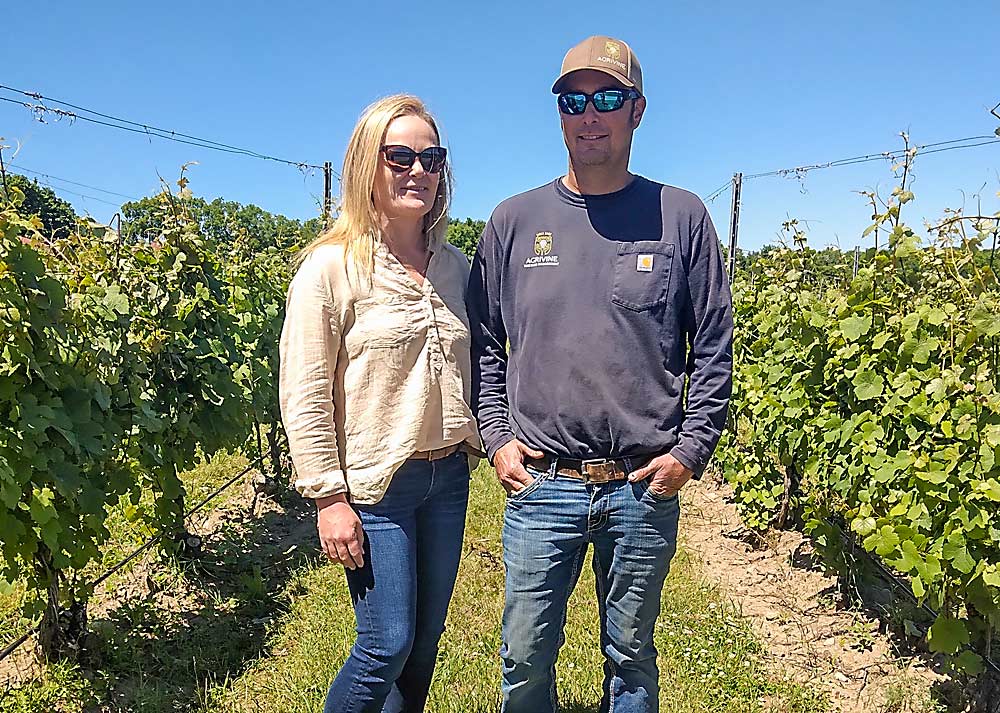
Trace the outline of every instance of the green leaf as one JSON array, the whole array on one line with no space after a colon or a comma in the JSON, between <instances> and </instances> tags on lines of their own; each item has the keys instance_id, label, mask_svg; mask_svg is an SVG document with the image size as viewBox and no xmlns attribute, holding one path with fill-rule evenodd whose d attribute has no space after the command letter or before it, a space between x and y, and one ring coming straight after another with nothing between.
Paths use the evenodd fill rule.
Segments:
<instances>
[{"instance_id":1,"label":"green leaf","mask_svg":"<svg viewBox=\"0 0 1000 713\"><path fill-rule=\"evenodd\" d=\"M965 650L954 659L956 667L967 674L975 676L981 674L984 670L984 661L981 656L969 650Z\"/></svg>"},{"instance_id":2,"label":"green leaf","mask_svg":"<svg viewBox=\"0 0 1000 713\"><path fill-rule=\"evenodd\" d=\"M40 526L40 532L42 540L52 552L54 556L59 555L61 549L59 541L59 535L64 531L58 520L53 519L46 522ZM59 567L58 561L55 565Z\"/></svg>"},{"instance_id":3,"label":"green leaf","mask_svg":"<svg viewBox=\"0 0 1000 713\"><path fill-rule=\"evenodd\" d=\"M121 293L119 285L112 285L107 291L104 296L103 303L108 309L120 315L127 315L129 312L129 302L127 296Z\"/></svg>"},{"instance_id":4,"label":"green leaf","mask_svg":"<svg viewBox=\"0 0 1000 713\"><path fill-rule=\"evenodd\" d=\"M981 333L988 337L993 337L1000 334L1000 316L992 312L983 302L979 302L969 315L969 320L976 328Z\"/></svg>"},{"instance_id":5,"label":"green leaf","mask_svg":"<svg viewBox=\"0 0 1000 713\"><path fill-rule=\"evenodd\" d=\"M29 511L34 522L40 526L43 526L59 516L52 504L54 495L54 492L48 487L36 491L30 504Z\"/></svg>"},{"instance_id":6,"label":"green leaf","mask_svg":"<svg viewBox=\"0 0 1000 713\"><path fill-rule=\"evenodd\" d=\"M979 491L983 493L987 498L995 502L1000 502L1000 483L994 477L984 483L980 484Z\"/></svg>"},{"instance_id":7,"label":"green leaf","mask_svg":"<svg viewBox=\"0 0 1000 713\"><path fill-rule=\"evenodd\" d=\"M939 653L954 654L964 645L969 645L969 633L964 621L940 614L928 632L928 641L931 651Z\"/></svg>"},{"instance_id":8,"label":"green leaf","mask_svg":"<svg viewBox=\"0 0 1000 713\"><path fill-rule=\"evenodd\" d=\"M983 573L982 578L985 584L991 587L1000 588L1000 571L997 570L995 565L990 565L992 569Z\"/></svg>"},{"instance_id":9,"label":"green leaf","mask_svg":"<svg viewBox=\"0 0 1000 713\"><path fill-rule=\"evenodd\" d=\"M901 543L901 550L902 556L895 562L895 566L902 572L907 573L917 570L923 565L923 561L915 545L912 540L907 540Z\"/></svg>"},{"instance_id":10,"label":"green leaf","mask_svg":"<svg viewBox=\"0 0 1000 713\"><path fill-rule=\"evenodd\" d=\"M840 321L840 329L847 341L857 341L862 336L868 333L872 325L872 316L862 315L847 318Z\"/></svg>"},{"instance_id":11,"label":"green leaf","mask_svg":"<svg viewBox=\"0 0 1000 713\"><path fill-rule=\"evenodd\" d=\"M876 521L873 517L867 517L863 518L856 518L851 523L851 529L860 536L865 537L875 531L877 526Z\"/></svg>"},{"instance_id":12,"label":"green leaf","mask_svg":"<svg viewBox=\"0 0 1000 713\"><path fill-rule=\"evenodd\" d=\"M20 500L22 492L20 488L13 482L6 480L0 480L0 502L9 509L13 510Z\"/></svg>"},{"instance_id":13,"label":"green leaf","mask_svg":"<svg viewBox=\"0 0 1000 713\"><path fill-rule=\"evenodd\" d=\"M883 525L880 529L864 540L864 547L870 551L874 551L881 556L885 557L893 553L896 549L900 541L898 536L890 525Z\"/></svg>"},{"instance_id":14,"label":"green leaf","mask_svg":"<svg viewBox=\"0 0 1000 713\"><path fill-rule=\"evenodd\" d=\"M939 326L945 322L947 318L947 316L944 311L939 308L932 308L928 313L925 318L928 323L934 326Z\"/></svg>"},{"instance_id":15,"label":"green leaf","mask_svg":"<svg viewBox=\"0 0 1000 713\"><path fill-rule=\"evenodd\" d=\"M874 337L872 341L872 346L873 350L877 351L883 349L886 343L893 335L888 332L881 332Z\"/></svg>"},{"instance_id":16,"label":"green leaf","mask_svg":"<svg viewBox=\"0 0 1000 713\"><path fill-rule=\"evenodd\" d=\"M879 397L883 392L885 383L883 377L869 370L865 370L857 372L852 380L854 387L855 394L860 401L870 400Z\"/></svg>"},{"instance_id":17,"label":"green leaf","mask_svg":"<svg viewBox=\"0 0 1000 713\"><path fill-rule=\"evenodd\" d=\"M927 554L925 564L924 573L926 581L932 582L940 576L942 572L940 561L937 557L932 554Z\"/></svg>"},{"instance_id":18,"label":"green leaf","mask_svg":"<svg viewBox=\"0 0 1000 713\"><path fill-rule=\"evenodd\" d=\"M975 562L970 556L964 539L958 542L952 541L946 542L942 549L942 557L946 560L951 560L952 565L955 569L964 574L970 574L975 568Z\"/></svg>"},{"instance_id":19,"label":"green leaf","mask_svg":"<svg viewBox=\"0 0 1000 713\"><path fill-rule=\"evenodd\" d=\"M931 338L923 338L918 341L914 350L912 358L914 363L921 364L925 364L929 361L931 354L939 345L938 340Z\"/></svg>"}]
</instances>

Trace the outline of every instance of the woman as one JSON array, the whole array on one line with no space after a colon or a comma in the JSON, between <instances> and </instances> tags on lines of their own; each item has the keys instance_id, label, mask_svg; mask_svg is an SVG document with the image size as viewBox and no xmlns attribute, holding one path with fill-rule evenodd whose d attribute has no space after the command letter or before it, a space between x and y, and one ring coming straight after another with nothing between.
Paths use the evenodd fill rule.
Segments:
<instances>
[{"instance_id":1,"label":"woman","mask_svg":"<svg viewBox=\"0 0 1000 713\"><path fill-rule=\"evenodd\" d=\"M350 655L333 682L326 701L326 713L423 711L460 558L469 485L468 452L478 452L478 436L470 409L470 343L464 295L470 265L462 253L444 241L452 179L435 121L418 98L401 94L377 101L364 112L349 141L342 176L341 212L333 225L306 248L290 288L281 340L280 404L296 471L295 489L316 502L319 538L329 559L344 565L357 619L357 638Z\"/></svg>"}]
</instances>

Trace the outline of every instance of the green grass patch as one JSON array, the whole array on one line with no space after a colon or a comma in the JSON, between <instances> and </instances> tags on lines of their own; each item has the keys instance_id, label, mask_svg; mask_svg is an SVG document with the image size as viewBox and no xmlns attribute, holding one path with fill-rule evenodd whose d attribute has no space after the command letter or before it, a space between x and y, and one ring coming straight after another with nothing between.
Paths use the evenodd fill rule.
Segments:
<instances>
[{"instance_id":1,"label":"green grass patch","mask_svg":"<svg viewBox=\"0 0 1000 713\"><path fill-rule=\"evenodd\" d=\"M108 507L106 525L109 531L109 539L102 545L101 556L82 571L80 576L84 579L95 579L130 554L156 532L147 524L146 516L154 509L152 493L146 492L137 507L122 502ZM4 585L0 592L0 649L37 623L37 616L25 618L25 610L40 610L42 603L37 592L28 591L23 580ZM248 461L244 455L221 452L180 476L187 490L186 507L193 506L231 477L246 467ZM105 586L111 589L149 554L130 564L107 582ZM233 490L222 494L206 508L218 508L234 495L233 491L240 486L234 486ZM157 579L168 577L170 566L167 562L165 568L158 568L153 577Z\"/></svg>"},{"instance_id":2,"label":"green grass patch","mask_svg":"<svg viewBox=\"0 0 1000 713\"><path fill-rule=\"evenodd\" d=\"M50 666L41 678L1 697L0 713L115 711L215 713L311 713L321 708L327 688L354 641L354 622L343 570L317 559L311 511L300 506L281 517L295 520L307 541L289 555L285 542L271 542L271 533L288 524L265 519L243 528L226 528L210 540L204 560L192 563L165 563L155 577L161 591L151 599L123 601L93 624L99 643L89 668ZM663 712L816 713L829 708L823 696L774 675L765 665L764 651L747 622L725 603L724 594L703 583L698 563L682 551L677 554L664 594L662 615L656 631L662 686ZM491 470L484 467L474 473L465 550L428 707L436 713L494 712L499 709L499 649L503 583L500 537L504 498ZM565 713L597 713L603 664L592 571L586 567L571 601L566 640L557 669L562 706ZM219 475L221 480L237 470L235 461Z\"/></svg>"},{"instance_id":3,"label":"green grass patch","mask_svg":"<svg viewBox=\"0 0 1000 713\"><path fill-rule=\"evenodd\" d=\"M748 624L724 601L723 594L703 582L698 564L682 550L677 556L663 596L663 608L655 635L660 654L662 710L682 713L699 711L808 713L828 710L824 696L774 675L765 666L764 651ZM240 676L209 692L201 710L205 713L231 713L257 711L293 713L320 710L328 686L353 643L353 615L342 569L323 565L307 569L295 581L292 608L275 631L270 651ZM499 709L499 674L500 616L503 600L502 552L499 538L503 509L503 494L488 467L474 474L465 550L428 706L435 713L493 712ZM586 566L571 600L566 637L557 668L561 704L566 713L597 713L603 676L593 572Z\"/></svg>"},{"instance_id":4,"label":"green grass patch","mask_svg":"<svg viewBox=\"0 0 1000 713\"><path fill-rule=\"evenodd\" d=\"M95 692L92 682L83 677L78 667L67 664L52 664L47 667L44 677L20 688L6 689L0 684L0 713L44 712L73 713L88 713L100 702Z\"/></svg>"}]
</instances>

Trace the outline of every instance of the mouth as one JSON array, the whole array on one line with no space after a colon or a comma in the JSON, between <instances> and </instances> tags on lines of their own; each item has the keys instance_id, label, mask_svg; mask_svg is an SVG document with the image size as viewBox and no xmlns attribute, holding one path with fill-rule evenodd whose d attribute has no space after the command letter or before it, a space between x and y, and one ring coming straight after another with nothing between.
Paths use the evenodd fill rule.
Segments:
<instances>
[{"instance_id":1,"label":"mouth","mask_svg":"<svg viewBox=\"0 0 1000 713\"><path fill-rule=\"evenodd\" d=\"M410 194L418 194L425 193L429 190L425 187L415 186L403 186L401 190L403 193Z\"/></svg>"},{"instance_id":2,"label":"mouth","mask_svg":"<svg viewBox=\"0 0 1000 713\"><path fill-rule=\"evenodd\" d=\"M586 134L582 134L578 135L578 140L586 142L590 142L602 140L608 138L608 134L598 133L590 133Z\"/></svg>"}]
</instances>

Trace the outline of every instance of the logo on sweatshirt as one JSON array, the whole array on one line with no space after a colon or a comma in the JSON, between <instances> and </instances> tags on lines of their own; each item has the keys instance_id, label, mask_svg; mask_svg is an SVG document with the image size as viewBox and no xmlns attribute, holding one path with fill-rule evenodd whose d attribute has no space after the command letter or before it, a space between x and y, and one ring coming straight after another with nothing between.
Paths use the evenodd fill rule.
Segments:
<instances>
[{"instance_id":1,"label":"logo on sweatshirt","mask_svg":"<svg viewBox=\"0 0 1000 713\"><path fill-rule=\"evenodd\" d=\"M528 257L524 264L525 268L531 267L548 266L558 266L559 262L558 255L552 255L553 243L553 237L551 232L543 231L536 233L534 241L534 256Z\"/></svg>"}]
</instances>

